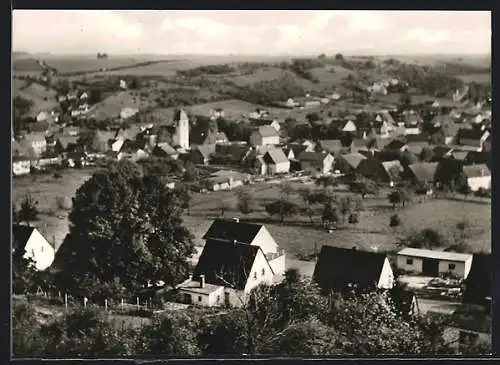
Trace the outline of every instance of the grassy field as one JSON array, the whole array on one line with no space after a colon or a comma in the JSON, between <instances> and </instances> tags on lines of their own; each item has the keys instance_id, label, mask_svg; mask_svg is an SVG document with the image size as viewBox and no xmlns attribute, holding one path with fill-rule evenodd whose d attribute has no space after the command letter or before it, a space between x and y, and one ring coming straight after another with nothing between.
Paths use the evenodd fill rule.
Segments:
<instances>
[{"instance_id":1,"label":"grassy field","mask_svg":"<svg viewBox=\"0 0 500 365\"><path fill-rule=\"evenodd\" d=\"M454 200L434 199L420 203L416 200L412 205L394 211L389 204L384 191L379 197L367 197L364 202L364 209L360 214L359 224L348 226L329 233L321 227L320 220L321 207L318 206L312 225L306 215L289 218L280 223L276 217L269 217L262 206L279 196L281 192L279 184L269 184L261 183L239 188L249 190L256 202L256 211L244 217L236 209L236 190L230 191L213 192L206 194L194 194L190 209L190 215L184 216L184 222L193 235L195 244L201 247L204 243L201 238L208 229L212 221L220 215L218 207L221 201L225 201L232 207L224 213L226 218L235 217L265 225L281 247L287 251L289 259L298 258L310 255L324 244L348 248L355 246L368 250L374 249L388 251L395 249L399 238L423 228L435 228L447 237L458 222L467 221L473 227L473 237L468 243L477 251L491 251L491 204L487 202L480 202L469 197L467 201L460 198ZM54 241L57 248L68 231L67 211L58 209L56 202L57 197L73 197L78 187L89 178L93 170L89 169L81 170L74 169L63 172L61 180L49 175L37 176L35 181L32 176L13 179L13 202L19 205L26 193L30 193L39 203L40 219L35 225L41 228L48 238ZM404 224L395 231L389 228L389 217L395 213L399 215ZM302 205L300 198L296 193L286 198ZM295 182L291 185L296 189L306 186L302 183ZM338 191L340 197L346 192Z\"/></svg>"},{"instance_id":2,"label":"grassy field","mask_svg":"<svg viewBox=\"0 0 500 365\"><path fill-rule=\"evenodd\" d=\"M148 96L141 96L140 92L136 93L129 90L125 91L121 91L115 94L112 94L99 103L88 113L88 117L100 120L111 118L117 118L119 115L122 108L130 107L131 108L138 108L139 110L156 106L154 99Z\"/></svg>"},{"instance_id":3,"label":"grassy field","mask_svg":"<svg viewBox=\"0 0 500 365\"><path fill-rule=\"evenodd\" d=\"M56 179L52 174L27 176L12 179L12 201L18 208L26 195L29 194L38 202L38 208L40 212L38 221L32 223L33 225L40 228L43 232L48 240L54 243L57 250L68 232L67 210L57 208L56 199L63 197L72 198L75 194L78 187L86 181L90 177L95 169L74 169L62 171L62 179Z\"/></svg>"}]
</instances>

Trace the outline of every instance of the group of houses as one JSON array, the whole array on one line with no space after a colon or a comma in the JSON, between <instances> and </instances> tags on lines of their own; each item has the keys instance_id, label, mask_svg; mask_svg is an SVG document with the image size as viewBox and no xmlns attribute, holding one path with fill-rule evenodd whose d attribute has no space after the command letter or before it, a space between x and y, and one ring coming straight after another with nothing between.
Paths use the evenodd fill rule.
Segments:
<instances>
[{"instance_id":1,"label":"group of houses","mask_svg":"<svg viewBox=\"0 0 500 365\"><path fill-rule=\"evenodd\" d=\"M412 315L419 312L417 293L400 285L394 271L408 275L432 277L452 276L464 283L463 300L466 305L481 309L482 313L489 313L491 306L491 290L489 285L491 272L491 254L462 254L451 252L406 248L398 252L392 264L386 253L360 250L355 246L349 249L325 244L321 249L315 264L312 280L318 284L323 294L335 292L348 293L379 291L385 291L397 309L406 315ZM210 307L221 307L226 306L239 307L245 304L252 289L261 284L273 285L279 283L283 280L286 268L286 253L277 243L264 225L239 221L238 217L231 219L215 219L202 238L206 242L191 274L175 287L177 300L185 304ZM45 270L51 266L57 254L53 245L35 228L15 223L13 227L13 253L17 250L27 258L31 258L36 270ZM460 333L478 337L477 332L460 329Z\"/></svg>"}]
</instances>

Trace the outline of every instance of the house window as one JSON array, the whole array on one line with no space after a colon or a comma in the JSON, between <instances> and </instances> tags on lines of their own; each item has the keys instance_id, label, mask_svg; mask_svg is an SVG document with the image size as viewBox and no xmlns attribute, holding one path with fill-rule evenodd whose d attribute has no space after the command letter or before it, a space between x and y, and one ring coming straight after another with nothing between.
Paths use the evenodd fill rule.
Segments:
<instances>
[{"instance_id":1,"label":"house window","mask_svg":"<svg viewBox=\"0 0 500 365\"><path fill-rule=\"evenodd\" d=\"M257 272L254 272L254 279L257 279Z\"/></svg>"},{"instance_id":2,"label":"house window","mask_svg":"<svg viewBox=\"0 0 500 365\"><path fill-rule=\"evenodd\" d=\"M43 252L44 251L44 247L42 245L40 248L40 252Z\"/></svg>"},{"instance_id":3,"label":"house window","mask_svg":"<svg viewBox=\"0 0 500 365\"><path fill-rule=\"evenodd\" d=\"M266 275L265 274L265 270L266 269L262 268L262 276Z\"/></svg>"},{"instance_id":4,"label":"house window","mask_svg":"<svg viewBox=\"0 0 500 365\"><path fill-rule=\"evenodd\" d=\"M216 303L219 303L220 301L220 295L217 295L216 299Z\"/></svg>"},{"instance_id":5,"label":"house window","mask_svg":"<svg viewBox=\"0 0 500 365\"><path fill-rule=\"evenodd\" d=\"M198 302L201 302L202 301L202 297L200 295L198 298Z\"/></svg>"},{"instance_id":6,"label":"house window","mask_svg":"<svg viewBox=\"0 0 500 365\"><path fill-rule=\"evenodd\" d=\"M406 262L407 265L412 265L413 263L413 259L407 259Z\"/></svg>"},{"instance_id":7,"label":"house window","mask_svg":"<svg viewBox=\"0 0 500 365\"><path fill-rule=\"evenodd\" d=\"M456 266L454 265L456 264L449 264L449 270L454 270Z\"/></svg>"}]
</instances>

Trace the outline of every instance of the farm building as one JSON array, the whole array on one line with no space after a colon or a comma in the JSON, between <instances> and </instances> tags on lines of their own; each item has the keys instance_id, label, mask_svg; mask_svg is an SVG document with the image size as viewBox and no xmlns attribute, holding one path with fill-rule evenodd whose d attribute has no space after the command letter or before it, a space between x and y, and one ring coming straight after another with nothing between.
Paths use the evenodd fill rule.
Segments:
<instances>
[{"instance_id":1,"label":"farm building","mask_svg":"<svg viewBox=\"0 0 500 365\"><path fill-rule=\"evenodd\" d=\"M252 132L250 136L250 144L255 147L259 146L272 145L278 145L280 141L280 135L278 131L274 128L270 126L263 126Z\"/></svg>"},{"instance_id":2,"label":"farm building","mask_svg":"<svg viewBox=\"0 0 500 365\"><path fill-rule=\"evenodd\" d=\"M36 228L24 225L14 224L13 227L12 248L14 254L20 254L24 252L23 257L30 258L34 261L34 265L37 270L45 270L51 265L54 260L55 254L54 248Z\"/></svg>"},{"instance_id":3,"label":"farm building","mask_svg":"<svg viewBox=\"0 0 500 365\"><path fill-rule=\"evenodd\" d=\"M169 157L175 159L179 158L179 153L172 147L168 144L168 143L164 142L156 145L152 150L152 155L158 157Z\"/></svg>"},{"instance_id":4,"label":"farm building","mask_svg":"<svg viewBox=\"0 0 500 365\"><path fill-rule=\"evenodd\" d=\"M325 174L331 172L334 161L334 157L329 153L325 151L321 152L311 152L303 151L297 158L300 163L301 170L305 171L314 172Z\"/></svg>"},{"instance_id":5,"label":"farm building","mask_svg":"<svg viewBox=\"0 0 500 365\"><path fill-rule=\"evenodd\" d=\"M285 268L285 255L284 251L279 249L278 245L265 226L260 224L242 222L237 218L229 220L216 219L202 238L206 240L213 239L220 241L231 243L235 241L251 245L260 247L271 265L275 274L284 274Z\"/></svg>"},{"instance_id":6,"label":"farm building","mask_svg":"<svg viewBox=\"0 0 500 365\"><path fill-rule=\"evenodd\" d=\"M491 172L486 164L480 164L478 165L471 165L463 166L463 172L467 179L467 183L472 191L476 191L481 188L486 189L491 189Z\"/></svg>"},{"instance_id":7,"label":"farm building","mask_svg":"<svg viewBox=\"0 0 500 365\"><path fill-rule=\"evenodd\" d=\"M460 253L410 248L405 248L397 253L397 266L401 271L433 277L438 277L439 275L449 273L461 278L466 279L471 268L472 260L473 255Z\"/></svg>"},{"instance_id":8,"label":"farm building","mask_svg":"<svg viewBox=\"0 0 500 365\"><path fill-rule=\"evenodd\" d=\"M222 170L213 174L206 179L207 186L209 190L215 191L224 190L230 190L236 187L243 185L244 181L248 180L248 175L233 171Z\"/></svg>"},{"instance_id":9,"label":"farm building","mask_svg":"<svg viewBox=\"0 0 500 365\"><path fill-rule=\"evenodd\" d=\"M250 155L252 151L251 147L245 144L235 143L231 143L227 144L216 144L215 151L217 154L221 154L229 156L236 161L242 162L246 160Z\"/></svg>"},{"instance_id":10,"label":"farm building","mask_svg":"<svg viewBox=\"0 0 500 365\"><path fill-rule=\"evenodd\" d=\"M391 289L394 285L394 277L392 269L386 254L359 250L355 248L349 249L327 246L323 246L320 252L313 275L313 279L321 288L324 292L349 290L351 288L356 288L362 290L370 290L378 288L385 289Z\"/></svg>"},{"instance_id":11,"label":"farm building","mask_svg":"<svg viewBox=\"0 0 500 365\"><path fill-rule=\"evenodd\" d=\"M208 239L201 254L193 275L187 280L180 284L177 288L182 297L182 301L189 304L204 306L216 306L229 305L238 307L245 303L248 294L253 288L262 283L272 284L275 274L262 249L258 246L235 241L230 242Z\"/></svg>"},{"instance_id":12,"label":"farm building","mask_svg":"<svg viewBox=\"0 0 500 365\"><path fill-rule=\"evenodd\" d=\"M266 167L265 168L266 172L265 173L269 174L288 173L290 170L290 162L286 156L281 148L276 148L268 150L263 156L262 159L264 162Z\"/></svg>"}]
</instances>

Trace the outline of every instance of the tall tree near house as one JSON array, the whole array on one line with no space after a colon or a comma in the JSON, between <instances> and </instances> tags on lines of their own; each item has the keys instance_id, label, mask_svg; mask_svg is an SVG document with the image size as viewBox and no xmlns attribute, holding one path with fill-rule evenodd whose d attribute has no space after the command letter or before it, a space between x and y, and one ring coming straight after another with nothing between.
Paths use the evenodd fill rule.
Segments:
<instances>
[{"instance_id":1,"label":"tall tree near house","mask_svg":"<svg viewBox=\"0 0 500 365\"><path fill-rule=\"evenodd\" d=\"M402 223L400 217L396 214L392 215L391 214L389 225L394 231L395 232L398 226L399 227Z\"/></svg>"},{"instance_id":2,"label":"tall tree near house","mask_svg":"<svg viewBox=\"0 0 500 365\"><path fill-rule=\"evenodd\" d=\"M37 220L38 216L38 210L37 206L39 201L35 201L32 197L28 192L25 197L21 204L20 209L17 216L20 222L25 222L29 226L31 222Z\"/></svg>"},{"instance_id":3,"label":"tall tree near house","mask_svg":"<svg viewBox=\"0 0 500 365\"><path fill-rule=\"evenodd\" d=\"M402 199L401 197L401 193L397 190L393 191L388 195L389 202L392 204L392 208L395 209L396 205L398 205L400 204Z\"/></svg>"},{"instance_id":4,"label":"tall tree near house","mask_svg":"<svg viewBox=\"0 0 500 365\"><path fill-rule=\"evenodd\" d=\"M184 169L183 177L184 181L190 182L195 181L199 178L199 172L195 165L190 161L187 161L185 165L185 171Z\"/></svg>"},{"instance_id":5,"label":"tall tree near house","mask_svg":"<svg viewBox=\"0 0 500 365\"><path fill-rule=\"evenodd\" d=\"M434 249L446 246L448 243L445 237L437 231L433 229L427 228L412 234L402 240L401 244L406 247L419 248L430 249Z\"/></svg>"},{"instance_id":6,"label":"tall tree near house","mask_svg":"<svg viewBox=\"0 0 500 365\"><path fill-rule=\"evenodd\" d=\"M174 189L178 195L180 199L182 208L186 209L187 215L190 215L190 208L191 196L187 187L185 184L176 184L175 188Z\"/></svg>"},{"instance_id":7,"label":"tall tree near house","mask_svg":"<svg viewBox=\"0 0 500 365\"><path fill-rule=\"evenodd\" d=\"M471 193L471 189L468 183L466 176L463 174L461 174L457 180L456 184L457 186L457 190L460 194L464 195L464 200L466 200L468 195Z\"/></svg>"},{"instance_id":8,"label":"tall tree near house","mask_svg":"<svg viewBox=\"0 0 500 365\"><path fill-rule=\"evenodd\" d=\"M184 278L189 269L189 262L185 259L194 253L194 248L189 231L184 227L181 216L183 211L183 199L177 191L166 188L161 179L155 176L143 175L140 167L128 160L110 164L107 168L97 172L77 190L69 216L70 230L57 254L54 264L59 268L58 283L61 287L91 298L114 298L115 292L102 293L103 284L118 282L130 293L143 288L150 282L164 281L168 285L174 285Z\"/></svg>"},{"instance_id":9,"label":"tall tree near house","mask_svg":"<svg viewBox=\"0 0 500 365\"><path fill-rule=\"evenodd\" d=\"M403 188L399 188L398 191L400 195L401 199L401 203L404 209L406 203L411 203L412 199L411 189L410 191L410 189L406 187L401 187Z\"/></svg>"},{"instance_id":10,"label":"tall tree near house","mask_svg":"<svg viewBox=\"0 0 500 365\"><path fill-rule=\"evenodd\" d=\"M351 181L348 181L348 183L349 187L352 192L360 194L362 199L364 200L365 196L368 194L375 194L378 192L378 188L376 183L372 180L363 177L357 176L356 175L355 180Z\"/></svg>"},{"instance_id":11,"label":"tall tree near house","mask_svg":"<svg viewBox=\"0 0 500 365\"><path fill-rule=\"evenodd\" d=\"M340 219L339 214L338 208L335 206L333 202L329 201L326 201L324 205L322 215L322 219L323 223L325 226L329 226L331 224L336 225Z\"/></svg>"},{"instance_id":12,"label":"tall tree near house","mask_svg":"<svg viewBox=\"0 0 500 365\"><path fill-rule=\"evenodd\" d=\"M246 215L252 213L255 209L255 202L252 196L248 192L244 191L240 191L237 195L238 203L237 201L238 210L242 213Z\"/></svg>"},{"instance_id":13,"label":"tall tree near house","mask_svg":"<svg viewBox=\"0 0 500 365\"><path fill-rule=\"evenodd\" d=\"M296 214L299 210L296 204L285 199L278 199L274 201L265 205L265 209L268 214L272 216L277 215L282 223L286 217L290 217Z\"/></svg>"}]
</instances>

